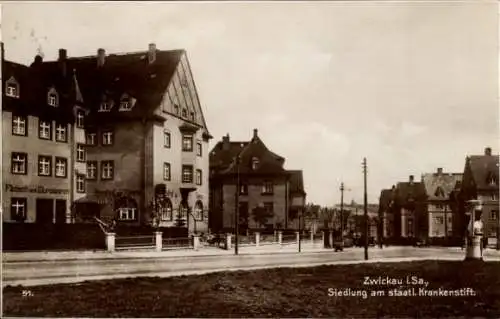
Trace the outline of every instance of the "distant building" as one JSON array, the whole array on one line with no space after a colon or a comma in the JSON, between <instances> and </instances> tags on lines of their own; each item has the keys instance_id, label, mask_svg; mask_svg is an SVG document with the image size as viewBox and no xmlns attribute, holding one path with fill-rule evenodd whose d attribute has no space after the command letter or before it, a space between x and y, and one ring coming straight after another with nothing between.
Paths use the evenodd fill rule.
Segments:
<instances>
[{"instance_id":1,"label":"distant building","mask_svg":"<svg viewBox=\"0 0 500 319\"><path fill-rule=\"evenodd\" d=\"M480 200L483 205L483 211L482 218L484 225L485 236L492 237L498 236L498 228L500 227L499 212L499 155L493 155L491 148L486 147L483 155L473 155L466 158L463 176L463 180L460 186L459 198L460 206L466 207L468 201L474 199ZM464 229L468 223L467 217L464 217L462 228Z\"/></svg>"},{"instance_id":2,"label":"distant building","mask_svg":"<svg viewBox=\"0 0 500 319\"><path fill-rule=\"evenodd\" d=\"M450 196L455 187L462 179L462 173L444 173L442 168L438 168L436 173L427 173L422 175L422 179L425 189L427 197L428 229L427 237L450 237L457 235L457 231L458 222L460 218L459 213L454 205L453 206L450 200Z\"/></svg>"},{"instance_id":3,"label":"distant building","mask_svg":"<svg viewBox=\"0 0 500 319\"><path fill-rule=\"evenodd\" d=\"M287 170L283 168L285 159L269 150L261 140L255 128L251 141L242 142L230 141L229 135L225 136L215 146L210 153L210 228L214 231L234 229L235 221L237 179L239 175L239 224L241 229L270 228L298 229L298 217L304 209L306 194L304 190L302 171L298 170ZM262 225L253 218L253 210L260 206L267 211L271 217L264 221ZM236 158L240 159L239 165Z\"/></svg>"},{"instance_id":4,"label":"distant building","mask_svg":"<svg viewBox=\"0 0 500 319\"><path fill-rule=\"evenodd\" d=\"M393 240L408 240L413 241L419 238L426 238L428 226L426 192L423 182L416 182L413 175L410 175L408 182L400 182L390 190L386 189L381 192L379 208L379 214L383 219L383 225L384 237Z\"/></svg>"}]
</instances>

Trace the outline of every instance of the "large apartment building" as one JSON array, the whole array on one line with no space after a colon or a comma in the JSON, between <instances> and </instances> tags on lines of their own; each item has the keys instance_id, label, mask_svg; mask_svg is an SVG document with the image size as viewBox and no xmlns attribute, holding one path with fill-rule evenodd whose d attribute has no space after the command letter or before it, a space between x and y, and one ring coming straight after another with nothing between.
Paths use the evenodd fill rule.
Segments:
<instances>
[{"instance_id":1,"label":"large apartment building","mask_svg":"<svg viewBox=\"0 0 500 319\"><path fill-rule=\"evenodd\" d=\"M207 128L185 50L159 51L153 43L143 52L105 55L105 49L98 49L96 56L68 57L65 49L60 49L58 61L44 62L38 55L30 67L8 62L4 63L2 83L5 91L4 97L3 122L4 186L9 198L4 198L4 205L13 208L23 204L26 221L48 220L48 213L37 212L53 210L52 220L83 220L95 216L105 219L112 219L131 224L148 224L156 216L160 226L184 226L201 230L208 228L208 142L211 137ZM4 215L4 220L15 221L15 214ZM37 192L32 190L41 190L43 194L39 200ZM56 201L51 209L48 200Z\"/></svg>"},{"instance_id":2,"label":"large apartment building","mask_svg":"<svg viewBox=\"0 0 500 319\"><path fill-rule=\"evenodd\" d=\"M242 230L264 228L297 229L300 215L304 210L306 194L304 190L302 170L287 170L283 168L285 159L269 150L259 137L257 129L255 129L251 140L243 142L230 141L229 134L216 144L210 154L210 186L211 198L210 202L211 222L210 228L215 231L234 229L236 206L239 210L239 225ZM267 211L269 218L262 220L256 219L252 212L259 207ZM238 204L236 197L238 189Z\"/></svg>"}]
</instances>

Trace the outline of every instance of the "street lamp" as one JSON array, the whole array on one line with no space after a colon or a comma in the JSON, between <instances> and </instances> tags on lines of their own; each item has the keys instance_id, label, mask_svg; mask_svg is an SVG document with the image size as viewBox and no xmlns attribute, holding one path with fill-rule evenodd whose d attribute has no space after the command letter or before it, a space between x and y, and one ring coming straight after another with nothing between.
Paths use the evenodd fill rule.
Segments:
<instances>
[{"instance_id":1,"label":"street lamp","mask_svg":"<svg viewBox=\"0 0 500 319\"><path fill-rule=\"evenodd\" d=\"M235 255L238 255L238 249L239 221L239 206L240 180L240 158L239 154L236 158L236 166L237 170L236 183L236 192L235 219Z\"/></svg>"}]
</instances>

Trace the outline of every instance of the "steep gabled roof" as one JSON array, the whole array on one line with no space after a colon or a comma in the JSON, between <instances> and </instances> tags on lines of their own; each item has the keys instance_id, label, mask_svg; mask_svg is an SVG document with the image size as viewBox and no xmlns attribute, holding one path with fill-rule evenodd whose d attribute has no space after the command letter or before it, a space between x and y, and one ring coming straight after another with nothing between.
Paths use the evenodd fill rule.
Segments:
<instances>
[{"instance_id":1,"label":"steep gabled roof","mask_svg":"<svg viewBox=\"0 0 500 319\"><path fill-rule=\"evenodd\" d=\"M403 205L411 199L415 201L423 201L427 198L424 184L420 182L399 182L396 186L397 199L398 203Z\"/></svg>"},{"instance_id":2,"label":"steep gabled roof","mask_svg":"<svg viewBox=\"0 0 500 319\"><path fill-rule=\"evenodd\" d=\"M391 201L394 200L394 196L393 195L394 191L391 189L383 189L381 192L379 202L379 209L382 210L387 210L389 206Z\"/></svg>"},{"instance_id":3,"label":"steep gabled roof","mask_svg":"<svg viewBox=\"0 0 500 319\"><path fill-rule=\"evenodd\" d=\"M240 174L289 174L283 167L284 163L284 158L270 151L258 136L256 130L254 130L254 137L248 142L230 142L228 136L223 138L223 141L217 143L210 153L210 168L218 174L235 174L239 170ZM258 165L254 170L252 166L254 159L258 159ZM240 160L239 168L236 164L238 155Z\"/></svg>"},{"instance_id":4,"label":"steep gabled roof","mask_svg":"<svg viewBox=\"0 0 500 319\"><path fill-rule=\"evenodd\" d=\"M462 180L463 174L459 173L453 173L449 174L445 173L426 173L428 174L423 174L422 178L428 200L445 200L449 198L450 193L454 190L457 183Z\"/></svg>"},{"instance_id":5,"label":"steep gabled roof","mask_svg":"<svg viewBox=\"0 0 500 319\"><path fill-rule=\"evenodd\" d=\"M469 166L477 189L485 190L489 189L498 190L499 188L498 184L499 178L499 155L474 155L468 157L466 161ZM492 178L496 181L496 185L490 185L488 180Z\"/></svg>"},{"instance_id":6,"label":"steep gabled roof","mask_svg":"<svg viewBox=\"0 0 500 319\"><path fill-rule=\"evenodd\" d=\"M146 52L121 54L113 54L106 56L104 66L98 67L96 57L67 58L67 70L75 70L80 90L86 105L90 110L89 122L107 122L111 119L120 118L141 118L154 117L153 112L160 104L182 56L186 52L183 50L161 51L157 49L155 63L148 64ZM119 111L120 100L124 92L137 100L131 111L123 112ZM60 61L43 62L44 73L49 75L58 73ZM110 112L96 112L104 98L115 103ZM48 76L47 80L52 81L53 77Z\"/></svg>"}]
</instances>

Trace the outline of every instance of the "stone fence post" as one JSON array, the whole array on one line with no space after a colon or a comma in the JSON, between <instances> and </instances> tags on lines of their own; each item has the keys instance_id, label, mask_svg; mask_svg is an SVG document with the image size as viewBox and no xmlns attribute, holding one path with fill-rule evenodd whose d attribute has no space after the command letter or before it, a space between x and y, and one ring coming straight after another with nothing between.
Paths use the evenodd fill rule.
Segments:
<instances>
[{"instance_id":1,"label":"stone fence post","mask_svg":"<svg viewBox=\"0 0 500 319\"><path fill-rule=\"evenodd\" d=\"M310 240L313 245L314 242L314 233L311 229L310 234Z\"/></svg>"},{"instance_id":2,"label":"stone fence post","mask_svg":"<svg viewBox=\"0 0 500 319\"><path fill-rule=\"evenodd\" d=\"M282 245L282 231L278 231L278 241L279 245Z\"/></svg>"},{"instance_id":3,"label":"stone fence post","mask_svg":"<svg viewBox=\"0 0 500 319\"><path fill-rule=\"evenodd\" d=\"M156 231L155 234L155 247L157 252L161 252L162 250L162 232L160 231Z\"/></svg>"},{"instance_id":4,"label":"stone fence post","mask_svg":"<svg viewBox=\"0 0 500 319\"><path fill-rule=\"evenodd\" d=\"M232 245L231 239L232 237L232 235L228 233L226 236L226 250L227 250L231 249Z\"/></svg>"},{"instance_id":5,"label":"stone fence post","mask_svg":"<svg viewBox=\"0 0 500 319\"><path fill-rule=\"evenodd\" d=\"M114 252L115 250L115 233L106 233L106 243L107 251L110 252Z\"/></svg>"},{"instance_id":6,"label":"stone fence post","mask_svg":"<svg viewBox=\"0 0 500 319\"><path fill-rule=\"evenodd\" d=\"M200 246L200 236L196 234L196 235L193 236L193 248L194 250L198 250Z\"/></svg>"},{"instance_id":7,"label":"stone fence post","mask_svg":"<svg viewBox=\"0 0 500 319\"><path fill-rule=\"evenodd\" d=\"M255 232L255 239L256 247L259 247L260 245L260 232Z\"/></svg>"}]
</instances>

